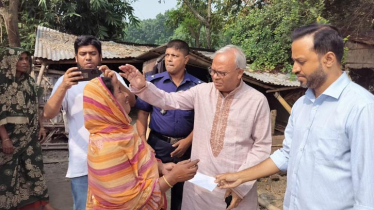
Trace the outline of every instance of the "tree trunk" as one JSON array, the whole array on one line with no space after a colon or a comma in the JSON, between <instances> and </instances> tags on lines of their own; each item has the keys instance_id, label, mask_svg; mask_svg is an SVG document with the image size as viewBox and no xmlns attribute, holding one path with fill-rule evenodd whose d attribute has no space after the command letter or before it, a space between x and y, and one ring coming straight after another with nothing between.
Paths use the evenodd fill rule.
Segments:
<instances>
[{"instance_id":1,"label":"tree trunk","mask_svg":"<svg viewBox=\"0 0 374 210\"><path fill-rule=\"evenodd\" d=\"M18 14L19 0L12 0L9 2L9 6L8 8L3 4L2 0L0 0L0 15L4 20L5 25L8 37L9 46L12 47L20 47L20 37L18 27Z\"/></svg>"},{"instance_id":2,"label":"tree trunk","mask_svg":"<svg viewBox=\"0 0 374 210\"><path fill-rule=\"evenodd\" d=\"M208 14L207 13L207 18L202 17L192 5L189 0L183 0L184 3L189 7L191 11L196 17L198 19L203 23L206 28L207 44L207 48L211 49L212 48L211 45L211 8L212 0L208 0L208 6L207 10Z\"/></svg>"},{"instance_id":3,"label":"tree trunk","mask_svg":"<svg viewBox=\"0 0 374 210\"><path fill-rule=\"evenodd\" d=\"M208 0L207 17L207 22L208 24L206 26L206 32L207 44L207 48L211 49L212 48L211 41L211 7L212 1L210 0Z\"/></svg>"},{"instance_id":4,"label":"tree trunk","mask_svg":"<svg viewBox=\"0 0 374 210\"><path fill-rule=\"evenodd\" d=\"M198 37L196 38L195 39L195 46L196 48L200 48L200 46L199 37Z\"/></svg>"},{"instance_id":5,"label":"tree trunk","mask_svg":"<svg viewBox=\"0 0 374 210\"><path fill-rule=\"evenodd\" d=\"M210 49L212 48L211 43L211 29L209 24L209 27L206 27L206 34L207 44L207 48Z\"/></svg>"},{"instance_id":6,"label":"tree trunk","mask_svg":"<svg viewBox=\"0 0 374 210\"><path fill-rule=\"evenodd\" d=\"M190 25L189 30L190 32L192 37L194 38L194 43L195 43L194 47L199 48L200 48L200 44L199 39L200 36L201 24L198 29L195 31Z\"/></svg>"}]
</instances>

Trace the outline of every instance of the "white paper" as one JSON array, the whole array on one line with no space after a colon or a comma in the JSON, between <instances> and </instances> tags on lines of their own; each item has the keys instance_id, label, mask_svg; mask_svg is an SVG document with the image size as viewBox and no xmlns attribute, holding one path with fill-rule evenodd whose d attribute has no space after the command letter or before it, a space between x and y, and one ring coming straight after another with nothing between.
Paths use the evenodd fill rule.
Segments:
<instances>
[{"instance_id":1,"label":"white paper","mask_svg":"<svg viewBox=\"0 0 374 210\"><path fill-rule=\"evenodd\" d=\"M195 176L190 180L188 181L196 185L206 189L210 191L213 191L214 189L217 185L218 184L214 182L216 178L208 176L201 173L197 172Z\"/></svg>"}]
</instances>

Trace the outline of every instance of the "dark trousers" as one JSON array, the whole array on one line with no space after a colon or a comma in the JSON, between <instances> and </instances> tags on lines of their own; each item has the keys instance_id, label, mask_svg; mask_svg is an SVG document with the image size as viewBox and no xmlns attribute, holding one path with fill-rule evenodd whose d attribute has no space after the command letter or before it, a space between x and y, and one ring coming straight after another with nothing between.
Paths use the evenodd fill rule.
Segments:
<instances>
[{"instance_id":1,"label":"dark trousers","mask_svg":"<svg viewBox=\"0 0 374 210\"><path fill-rule=\"evenodd\" d=\"M179 158L174 158L169 155L177 148L171 147L173 146L169 143L161 139L157 136L155 135L151 132L147 141L150 146L154 149L156 154L156 158L160 159L163 163L173 162L175 163L180 162L180 161L189 159L191 154L191 148L187 149L187 150L183 156ZM182 201L183 195L183 188L184 182L180 182L176 184L175 184L171 190L171 210L180 210L181 208Z\"/></svg>"}]
</instances>

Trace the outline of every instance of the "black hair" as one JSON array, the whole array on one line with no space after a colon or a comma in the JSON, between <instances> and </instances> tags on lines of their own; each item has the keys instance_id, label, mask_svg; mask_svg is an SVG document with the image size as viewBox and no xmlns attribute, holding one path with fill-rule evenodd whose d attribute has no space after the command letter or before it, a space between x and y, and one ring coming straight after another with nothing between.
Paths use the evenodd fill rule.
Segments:
<instances>
[{"instance_id":1,"label":"black hair","mask_svg":"<svg viewBox=\"0 0 374 210\"><path fill-rule=\"evenodd\" d=\"M340 64L344 53L344 43L342 38L337 28L331 25L315 23L295 29L292 34L292 41L299 39L307 35L312 35L314 40L314 45L313 49L318 55L323 55L330 51L334 53L338 61Z\"/></svg>"},{"instance_id":2,"label":"black hair","mask_svg":"<svg viewBox=\"0 0 374 210\"><path fill-rule=\"evenodd\" d=\"M101 47L101 42L95 37L91 35L82 35L77 37L74 43L75 54L79 53L78 52L78 48L82 46L84 46L93 45L98 51L101 56L102 52Z\"/></svg>"},{"instance_id":3,"label":"black hair","mask_svg":"<svg viewBox=\"0 0 374 210\"><path fill-rule=\"evenodd\" d=\"M114 94L114 88L112 83L111 78L107 77L103 77L101 78L104 84L112 94L113 96Z\"/></svg>"},{"instance_id":4,"label":"black hair","mask_svg":"<svg viewBox=\"0 0 374 210\"><path fill-rule=\"evenodd\" d=\"M167 48L173 48L180 51L186 56L189 54L190 50L189 46L188 45L185 41L177 39L176 39L169 41L167 44Z\"/></svg>"}]
</instances>

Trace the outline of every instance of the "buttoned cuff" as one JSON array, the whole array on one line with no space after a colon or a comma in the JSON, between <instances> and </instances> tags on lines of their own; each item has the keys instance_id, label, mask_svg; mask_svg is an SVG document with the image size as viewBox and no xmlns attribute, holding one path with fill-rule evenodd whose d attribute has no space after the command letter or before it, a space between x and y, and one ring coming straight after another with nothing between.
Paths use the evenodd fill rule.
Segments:
<instances>
[{"instance_id":1,"label":"buttoned cuff","mask_svg":"<svg viewBox=\"0 0 374 210\"><path fill-rule=\"evenodd\" d=\"M273 153L270 157L277 167L282 171L286 171L288 167L288 155L285 154L285 150L284 152L283 149L279 149Z\"/></svg>"}]
</instances>

